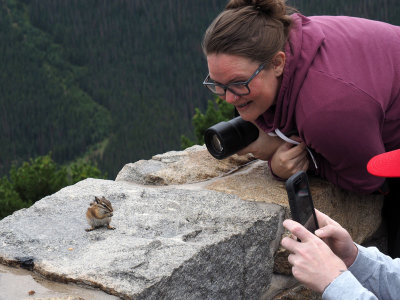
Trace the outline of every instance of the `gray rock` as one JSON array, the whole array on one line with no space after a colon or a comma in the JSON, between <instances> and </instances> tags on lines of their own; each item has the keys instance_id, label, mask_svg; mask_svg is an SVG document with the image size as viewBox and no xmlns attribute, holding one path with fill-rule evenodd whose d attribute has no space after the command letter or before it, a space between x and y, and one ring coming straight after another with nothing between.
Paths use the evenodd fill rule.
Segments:
<instances>
[{"instance_id":1,"label":"gray rock","mask_svg":"<svg viewBox=\"0 0 400 300\"><path fill-rule=\"evenodd\" d=\"M248 155L242 156L234 155L222 160L218 160L210 155L205 146L195 146L188 148L183 151L172 151L153 156L151 160L146 161L142 160L132 163L126 164L118 174L115 181L124 181L149 185L175 185L200 182L226 175L228 173L237 169L255 159L252 155Z\"/></svg>"},{"instance_id":2,"label":"gray rock","mask_svg":"<svg viewBox=\"0 0 400 300\"><path fill-rule=\"evenodd\" d=\"M287 195L283 183L274 179L265 162L255 160L251 155L243 156L234 155L223 160L215 160L204 147L196 146L179 152L173 151L154 156L151 160L127 164L120 172L115 181L89 179L67 188L38 202L30 208L19 211L0 221L0 263L14 265L19 264L25 268L33 270L51 279L90 285L125 299L260 299L319 299L311 291L299 286L291 275L291 267L287 260L287 251L278 246L283 233L282 220L284 216L289 217ZM381 221L380 213L384 197L377 195L359 195L342 190L323 180L316 178L309 178L315 207L334 218L348 230L356 242L361 243L373 235ZM112 202L114 214L111 224L116 230L98 229L87 233L84 229L89 227L85 219L85 211L95 196L104 196Z\"/></svg>"},{"instance_id":3,"label":"gray rock","mask_svg":"<svg viewBox=\"0 0 400 300\"><path fill-rule=\"evenodd\" d=\"M113 181L89 179L63 189L55 194L44 198L28 209L20 210L0 221L0 261L11 263L25 262L25 267L30 267L35 271L54 279L87 284L126 299L257 299L267 290L271 280L274 261L273 255L278 247L282 229L281 224L284 211L279 205L241 200L236 196L214 191L186 189L174 187L148 187ZM99 229L89 232L83 230L88 227L85 218L86 209L95 196L105 196L114 206L114 214L111 224L116 230Z\"/></svg>"},{"instance_id":4,"label":"gray rock","mask_svg":"<svg viewBox=\"0 0 400 300\"><path fill-rule=\"evenodd\" d=\"M154 160L147 161L145 160L140 160L133 164L133 163L126 164L121 171L117 175L116 181L124 181L133 182L141 184L155 184L159 183L156 179L155 183L150 176L151 174L163 169L165 164L162 162ZM163 185L163 183L160 184Z\"/></svg>"}]
</instances>

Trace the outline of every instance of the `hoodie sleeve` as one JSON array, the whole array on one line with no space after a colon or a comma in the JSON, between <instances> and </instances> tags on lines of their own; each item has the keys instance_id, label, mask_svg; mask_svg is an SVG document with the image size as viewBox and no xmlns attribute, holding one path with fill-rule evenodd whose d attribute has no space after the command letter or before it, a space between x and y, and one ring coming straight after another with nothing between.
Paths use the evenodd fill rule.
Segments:
<instances>
[{"instance_id":1,"label":"hoodie sleeve","mask_svg":"<svg viewBox=\"0 0 400 300\"><path fill-rule=\"evenodd\" d=\"M378 300L378 298L371 292L364 287L359 282L350 271L346 271L339 276L332 282L327 287L322 295L322 300L350 300L354 299L361 300Z\"/></svg>"},{"instance_id":2,"label":"hoodie sleeve","mask_svg":"<svg viewBox=\"0 0 400 300\"><path fill-rule=\"evenodd\" d=\"M367 289L375 294L380 299L398 299L400 294L400 259L398 258L394 259L381 253L376 247L370 247L366 248L357 244L359 250L358 255L354 263L348 269L361 284Z\"/></svg>"},{"instance_id":3,"label":"hoodie sleeve","mask_svg":"<svg viewBox=\"0 0 400 300\"><path fill-rule=\"evenodd\" d=\"M348 190L365 193L370 193L377 190L383 183L385 179L372 176L367 172L366 165L370 158L385 151L381 136L384 113L379 103L366 93L349 83L319 71L311 70L299 96L296 107L296 117L299 134L309 147L315 151L318 168L317 174L337 185Z\"/></svg>"},{"instance_id":4,"label":"hoodie sleeve","mask_svg":"<svg viewBox=\"0 0 400 300\"><path fill-rule=\"evenodd\" d=\"M400 292L400 259L393 259L380 252L377 248L373 247L366 248L356 244L359 251L356 259L346 272L343 273L330 283L322 295L322 299L327 300L333 299L337 300L342 299L363 299L367 300L380 299L397 299Z\"/></svg>"}]
</instances>

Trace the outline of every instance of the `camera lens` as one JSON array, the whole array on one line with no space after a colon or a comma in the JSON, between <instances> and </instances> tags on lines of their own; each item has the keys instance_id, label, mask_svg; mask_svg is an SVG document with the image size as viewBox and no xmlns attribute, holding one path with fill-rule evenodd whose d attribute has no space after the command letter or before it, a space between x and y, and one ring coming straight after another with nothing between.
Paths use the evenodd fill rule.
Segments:
<instances>
[{"instance_id":1,"label":"camera lens","mask_svg":"<svg viewBox=\"0 0 400 300\"><path fill-rule=\"evenodd\" d=\"M207 129L204 136L206 146L211 155L218 159L222 159L234 154L245 147L258 138L259 131L257 127L250 122L244 120L240 117L237 117L227 122L221 122Z\"/></svg>"},{"instance_id":2,"label":"camera lens","mask_svg":"<svg viewBox=\"0 0 400 300\"><path fill-rule=\"evenodd\" d=\"M223 148L219 139L217 135L215 133L212 138L212 145L215 150L219 152L222 152L223 150Z\"/></svg>"}]
</instances>

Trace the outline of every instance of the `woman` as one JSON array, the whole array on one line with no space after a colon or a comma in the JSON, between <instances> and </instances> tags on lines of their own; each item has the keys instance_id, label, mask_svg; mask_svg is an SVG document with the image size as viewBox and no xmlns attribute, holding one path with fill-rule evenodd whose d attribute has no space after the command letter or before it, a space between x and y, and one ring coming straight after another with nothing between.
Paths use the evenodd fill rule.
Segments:
<instances>
[{"instance_id":1,"label":"woman","mask_svg":"<svg viewBox=\"0 0 400 300\"><path fill-rule=\"evenodd\" d=\"M359 18L322 16L308 18L297 13L289 15L291 11L282 0L259 1L231 0L226 8L212 23L206 31L203 42L203 49L207 58L209 73L204 83L211 90L235 106L243 119L256 123L260 130L260 138L243 151L252 153L259 158L269 160L273 173L285 179L299 170L312 169L318 175L347 190L368 193L378 190L384 184L384 179L369 175L365 167L370 157L400 147L400 28L389 24ZM289 137L295 132L302 143L294 147L272 135L277 134L284 138L282 133ZM306 147L313 154L307 157ZM313 159L310 164L309 157Z\"/></svg>"}]
</instances>

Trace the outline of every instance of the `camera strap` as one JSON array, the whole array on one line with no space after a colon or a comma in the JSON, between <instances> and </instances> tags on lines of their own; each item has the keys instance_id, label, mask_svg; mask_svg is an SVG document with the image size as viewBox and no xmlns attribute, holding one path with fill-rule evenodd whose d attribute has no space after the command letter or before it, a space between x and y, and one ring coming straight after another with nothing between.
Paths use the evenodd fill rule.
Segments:
<instances>
[{"instance_id":1,"label":"camera strap","mask_svg":"<svg viewBox=\"0 0 400 300\"><path fill-rule=\"evenodd\" d=\"M279 137L285 141L292 144L297 145L301 143L299 142L289 138L278 129L275 129L275 133L269 132L271 133L267 133L271 136L277 136ZM312 152L307 146L306 148L308 152L309 153L314 165L316 170L318 169L318 167L316 161Z\"/></svg>"}]
</instances>

